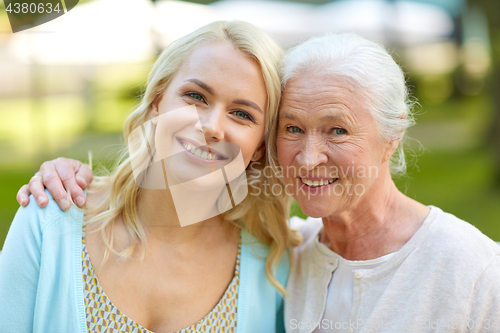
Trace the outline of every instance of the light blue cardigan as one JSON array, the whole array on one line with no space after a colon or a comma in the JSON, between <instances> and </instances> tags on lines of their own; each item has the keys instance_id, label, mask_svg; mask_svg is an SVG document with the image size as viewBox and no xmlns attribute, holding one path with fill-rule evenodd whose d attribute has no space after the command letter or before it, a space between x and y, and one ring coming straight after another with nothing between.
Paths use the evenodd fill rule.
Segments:
<instances>
[{"instance_id":1,"label":"light blue cardigan","mask_svg":"<svg viewBox=\"0 0 500 333\"><path fill-rule=\"evenodd\" d=\"M18 210L7 236L0 259L0 325L2 332L49 332L54 333L87 332L82 279L82 230L83 214L73 207L67 212L61 211L47 191L50 201L47 207L39 208L32 196L28 206ZM242 232L243 239L241 257L237 320L237 333L259 333L284 332L283 321L283 299L270 284L265 275L265 259L267 248L248 233ZM289 259L287 253L282 259L276 274L278 281L285 286L289 270Z\"/></svg>"}]
</instances>

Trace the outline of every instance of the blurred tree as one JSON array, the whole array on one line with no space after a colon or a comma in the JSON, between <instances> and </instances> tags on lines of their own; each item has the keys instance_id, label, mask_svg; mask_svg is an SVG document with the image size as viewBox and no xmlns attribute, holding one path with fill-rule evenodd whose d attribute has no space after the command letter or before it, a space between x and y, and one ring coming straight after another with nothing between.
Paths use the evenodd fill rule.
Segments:
<instances>
[{"instance_id":1,"label":"blurred tree","mask_svg":"<svg viewBox=\"0 0 500 333\"><path fill-rule=\"evenodd\" d=\"M500 12L500 1L494 0L468 0L469 6L479 6L487 17L492 54L492 73L489 86L491 90L490 92L493 102L495 114L491 129L489 136L490 141L496 153L496 178L495 182L496 186L500 187L500 21L497 16Z\"/></svg>"}]
</instances>

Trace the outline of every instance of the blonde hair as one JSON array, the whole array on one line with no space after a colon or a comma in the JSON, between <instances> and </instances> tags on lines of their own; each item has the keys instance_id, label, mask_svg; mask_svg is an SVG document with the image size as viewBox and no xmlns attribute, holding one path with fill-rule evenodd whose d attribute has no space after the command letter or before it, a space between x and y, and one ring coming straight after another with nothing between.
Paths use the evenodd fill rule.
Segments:
<instances>
[{"instance_id":1,"label":"blonde hair","mask_svg":"<svg viewBox=\"0 0 500 333\"><path fill-rule=\"evenodd\" d=\"M218 41L230 41L234 47L253 59L259 64L265 82L267 94L267 106L264 138L267 142L270 129L275 128L279 103L281 95L281 86L279 74L279 65L282 55L282 50L269 36L251 24L239 21L221 21L209 24L171 43L158 58L148 78L146 91L139 105L127 119L124 125L124 135L126 142L133 130L150 120L152 106L162 95L173 77L190 53L202 43ZM251 162L247 169L247 177L249 185L248 196L236 207L224 213L222 217L255 236L260 241L270 246L266 260L266 275L271 284L281 293L286 295L284 287L275 278L274 273L281 258L288 247L298 245L301 236L289 230L287 223L291 202L291 198L284 193L277 195L263 191L266 181L271 186L280 181L273 177L266 179L263 170L270 165L266 157L257 162ZM146 240L145 233L137 215L137 199L140 189L134 178L130 157L125 146L121 161L110 175L96 178L92 191L106 191L107 199L95 207L89 207L87 212L92 217L86 223L100 222L99 228L106 250L103 263L109 255L110 251L124 257L131 255L139 242L145 246ZM113 225L117 218L121 216L132 245L119 253L113 247Z\"/></svg>"}]
</instances>

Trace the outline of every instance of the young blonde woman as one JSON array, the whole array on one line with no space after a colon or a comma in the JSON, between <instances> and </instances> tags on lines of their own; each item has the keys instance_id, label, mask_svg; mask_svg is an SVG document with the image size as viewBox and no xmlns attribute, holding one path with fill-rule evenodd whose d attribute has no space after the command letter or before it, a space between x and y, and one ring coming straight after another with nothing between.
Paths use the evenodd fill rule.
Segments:
<instances>
[{"instance_id":1,"label":"young blonde woman","mask_svg":"<svg viewBox=\"0 0 500 333\"><path fill-rule=\"evenodd\" d=\"M124 126L124 137L129 146L136 144L129 136L139 127L154 134L159 118L174 115L182 118L184 114L175 111L197 107L199 119L193 133L202 135L211 154L218 144L226 143L238 147L249 184L247 197L234 208L200 222L181 227L171 191L140 186L130 156L125 157L110 175L95 179L89 186L85 209L79 210L74 206L63 212L50 197L45 208L39 208L35 201L19 209L7 236L0 261L0 321L5 332L252 332L273 332L283 330L282 299L289 268L286 248L298 244L298 237L290 232L286 224L289 202L286 196L263 194L263 170L267 165L265 141L276 118L281 89L278 68L282 51L266 34L249 24L237 21L212 23L174 42L160 55L149 76L146 92L139 106L128 118ZM181 143L175 148L182 154L180 170L195 168L200 157L191 150L189 138L174 136ZM224 154L213 153L212 163L224 159ZM195 200L190 203L195 211L200 204ZM276 179L265 179L269 187Z\"/></svg>"}]
</instances>

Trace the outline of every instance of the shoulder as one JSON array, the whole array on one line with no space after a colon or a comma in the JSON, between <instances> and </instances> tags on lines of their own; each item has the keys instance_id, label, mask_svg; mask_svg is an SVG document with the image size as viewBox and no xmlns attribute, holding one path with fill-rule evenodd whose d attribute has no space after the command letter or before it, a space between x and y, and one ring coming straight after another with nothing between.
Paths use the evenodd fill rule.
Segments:
<instances>
[{"instance_id":1,"label":"shoulder","mask_svg":"<svg viewBox=\"0 0 500 333\"><path fill-rule=\"evenodd\" d=\"M54 220L63 215L67 213L60 209L50 193L46 189L45 192L49 199L48 205L45 207L39 207L33 195L30 195L30 199L29 204L25 207L20 207L17 212L11 227L21 226L21 227L34 229L42 231L49 224Z\"/></svg>"},{"instance_id":2,"label":"shoulder","mask_svg":"<svg viewBox=\"0 0 500 333\"><path fill-rule=\"evenodd\" d=\"M73 225L75 221L79 222L83 222L83 213L73 205L68 211L61 210L58 205L49 192L46 189L45 192L50 200L46 207L39 207L32 195L30 195L30 203L25 207L20 207L18 210L10 228L9 233L16 233L16 229L21 237L26 232L40 237L47 231L54 227L57 230L62 231Z\"/></svg>"},{"instance_id":3,"label":"shoulder","mask_svg":"<svg viewBox=\"0 0 500 333\"><path fill-rule=\"evenodd\" d=\"M436 207L431 207L431 212L428 217L431 221L428 232L422 244L424 248L432 249L432 255L443 259L455 262L460 266L466 265L472 269L476 269L482 272L487 267L500 255L500 246L471 224L458 218L451 214L447 213Z\"/></svg>"},{"instance_id":4,"label":"shoulder","mask_svg":"<svg viewBox=\"0 0 500 333\"><path fill-rule=\"evenodd\" d=\"M481 256L488 256L492 258L496 255L500 254L500 246L471 224L449 213L444 212L440 209L436 207L432 207L430 214L433 214L432 218L434 223L430 227L427 239L445 249L458 250L470 253L474 253Z\"/></svg>"}]
</instances>

